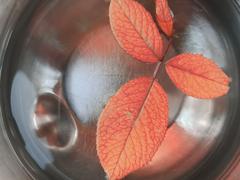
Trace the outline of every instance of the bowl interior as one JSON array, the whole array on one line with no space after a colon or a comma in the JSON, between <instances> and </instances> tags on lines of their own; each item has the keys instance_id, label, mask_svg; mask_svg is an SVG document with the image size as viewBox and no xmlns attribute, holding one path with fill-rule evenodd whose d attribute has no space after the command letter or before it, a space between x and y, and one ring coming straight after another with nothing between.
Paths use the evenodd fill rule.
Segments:
<instances>
[{"instance_id":1,"label":"bowl interior","mask_svg":"<svg viewBox=\"0 0 240 180\"><path fill-rule=\"evenodd\" d=\"M2 74L2 78L7 77L5 90L7 95L4 99L7 109L12 118L8 121L13 121L10 129L21 136L20 147L22 154L28 154L31 158L27 160L36 163L41 171L55 178L86 179L105 179L106 176L99 162L96 152L96 125L100 114L110 97L114 95L119 88L129 80L142 76L152 76L156 64L145 64L134 59L121 49L114 37L110 27L108 14L109 0L90 0L86 1L78 0L58 0L43 3L36 9L29 22L22 32L22 41L15 46L14 57L5 62L6 70ZM201 100L185 96L172 84L163 68L157 78L168 94L170 111L169 118L169 128L165 139L151 163L147 166L129 175L126 179L169 179L180 178L188 173L198 171L199 166L208 163L207 159L212 156L222 143L231 126L236 120L235 114L238 107L238 73L237 54L234 49L233 42L225 25L222 20L207 2L188 0L175 1L171 0L169 2L175 16L175 34L173 44L168 55L170 57L184 52L199 53L214 60L232 79L231 89L228 95L214 100ZM154 5L152 0L140 0L150 12L154 14Z\"/></svg>"}]
</instances>

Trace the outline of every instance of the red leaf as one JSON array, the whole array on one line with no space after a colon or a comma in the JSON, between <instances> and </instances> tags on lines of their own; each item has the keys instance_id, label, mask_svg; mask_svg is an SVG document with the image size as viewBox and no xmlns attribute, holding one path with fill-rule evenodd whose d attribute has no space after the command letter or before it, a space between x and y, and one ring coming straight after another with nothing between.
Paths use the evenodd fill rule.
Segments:
<instances>
[{"instance_id":1,"label":"red leaf","mask_svg":"<svg viewBox=\"0 0 240 180\"><path fill-rule=\"evenodd\" d=\"M166 68L167 72L171 79L178 88L185 93L190 96L205 99L210 99L222 96L226 94L229 90L230 78L211 60L206 58L201 55L187 54L183 54L177 56L172 59L167 63Z\"/></svg>"},{"instance_id":2,"label":"red leaf","mask_svg":"<svg viewBox=\"0 0 240 180\"><path fill-rule=\"evenodd\" d=\"M156 0L156 14L158 23L164 33L170 37L173 33L173 19L170 8L169 8L167 0Z\"/></svg>"},{"instance_id":3,"label":"red leaf","mask_svg":"<svg viewBox=\"0 0 240 180\"><path fill-rule=\"evenodd\" d=\"M154 22L150 14L142 5L135 1L131 0L112 0L110 6L110 22L112 30L118 42L123 49L129 54L140 61L154 63L161 59L163 55L163 41L155 23Z\"/></svg>"},{"instance_id":4,"label":"red leaf","mask_svg":"<svg viewBox=\"0 0 240 180\"><path fill-rule=\"evenodd\" d=\"M106 106L99 119L97 133L97 150L100 161L107 174L110 179L121 179L133 171L138 169L144 166L151 160L158 149L166 133L168 117L168 102L166 94L157 81L153 81L152 78L143 77L131 81L121 87L119 91L110 100Z\"/></svg>"}]
</instances>

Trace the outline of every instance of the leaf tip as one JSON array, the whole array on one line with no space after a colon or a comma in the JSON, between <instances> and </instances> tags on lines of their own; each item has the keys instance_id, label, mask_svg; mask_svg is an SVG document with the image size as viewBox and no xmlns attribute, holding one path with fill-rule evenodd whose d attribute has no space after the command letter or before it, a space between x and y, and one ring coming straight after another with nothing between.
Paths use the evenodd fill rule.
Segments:
<instances>
[{"instance_id":1,"label":"leaf tip","mask_svg":"<svg viewBox=\"0 0 240 180\"><path fill-rule=\"evenodd\" d=\"M170 8L168 4L167 0L156 0L156 17L158 24L164 33L169 37L171 37L172 36L174 31L173 28L173 13Z\"/></svg>"},{"instance_id":2,"label":"leaf tip","mask_svg":"<svg viewBox=\"0 0 240 180\"><path fill-rule=\"evenodd\" d=\"M190 96L202 99L213 99L227 94L229 90L230 79L220 67L216 63L200 54L195 54L185 53L172 58L166 65L166 71L172 81L176 86L179 89L184 93Z\"/></svg>"}]
</instances>

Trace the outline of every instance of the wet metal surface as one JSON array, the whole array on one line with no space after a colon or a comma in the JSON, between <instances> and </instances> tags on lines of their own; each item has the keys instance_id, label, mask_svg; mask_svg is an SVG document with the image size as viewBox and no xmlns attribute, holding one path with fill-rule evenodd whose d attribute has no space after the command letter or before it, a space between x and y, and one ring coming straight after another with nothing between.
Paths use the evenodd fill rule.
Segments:
<instances>
[{"instance_id":1,"label":"wet metal surface","mask_svg":"<svg viewBox=\"0 0 240 180\"><path fill-rule=\"evenodd\" d=\"M135 60L124 52L119 46L112 34L109 24L108 13L109 2L100 0L88 0L87 2L78 0L59 0L45 3L36 13L26 32L24 41L19 48L20 52L9 63L11 68L5 76L10 76L8 83L10 95L8 100L10 104L9 108L24 143L22 148L27 152L43 171L56 178L73 179L105 179L105 174L99 163L96 153L95 141L96 135L96 125L99 115L110 97L125 83L129 80L141 76L151 76L155 68L155 64L145 64ZM215 60L233 80L231 91L228 95L215 100L201 100L185 96L175 88L168 78L164 70L159 73L158 79L168 94L170 106L169 127L165 140L150 165L130 175L127 179L171 179L180 177L194 169L209 154L214 151L221 141L227 125L233 121L229 117L235 109L238 101L237 95L238 69L236 62L236 57L231 44L220 20L213 13L209 13L207 8L197 1L187 0L176 1L172 0L170 3L176 18L176 32L173 45L168 56L170 57L183 52L202 53L207 57ZM151 1L142 1L152 10Z\"/></svg>"}]
</instances>

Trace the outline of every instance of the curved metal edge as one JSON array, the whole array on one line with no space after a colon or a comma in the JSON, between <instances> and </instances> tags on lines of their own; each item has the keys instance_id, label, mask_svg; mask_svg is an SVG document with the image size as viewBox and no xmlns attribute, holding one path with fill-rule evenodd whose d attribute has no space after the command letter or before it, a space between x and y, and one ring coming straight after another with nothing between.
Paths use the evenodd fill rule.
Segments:
<instances>
[{"instance_id":1,"label":"curved metal edge","mask_svg":"<svg viewBox=\"0 0 240 180\"><path fill-rule=\"evenodd\" d=\"M232 0L233 3L237 11L240 13L240 1L238 0Z\"/></svg>"},{"instance_id":2,"label":"curved metal edge","mask_svg":"<svg viewBox=\"0 0 240 180\"><path fill-rule=\"evenodd\" d=\"M4 60L8 58L7 56L11 56L11 54L8 54L9 49L14 48L15 43L15 39L29 19L38 5L42 0L16 0L9 11L9 15L4 25L4 27L0 36L0 92L4 88L4 84L6 84L2 82L5 81L2 76L2 75L5 70L3 67ZM22 168L26 175L26 179L28 177L31 179L42 179L46 180L49 179L46 175L42 173L40 174L38 170L36 170L40 168L36 165L32 166L33 164L26 163L26 157L20 157L18 152L19 148L18 144L13 142L13 133L9 129L9 124L2 119L7 116L4 108L5 104L2 103L3 98L1 94L0 101L1 99L0 118L0 123L1 129L3 133L4 138L15 158L18 165Z\"/></svg>"},{"instance_id":3,"label":"curved metal edge","mask_svg":"<svg viewBox=\"0 0 240 180\"><path fill-rule=\"evenodd\" d=\"M188 173L181 178L188 180L193 179L200 180L204 179L209 180L215 179L224 180L229 178L231 174L235 169L236 167L240 165L240 146L239 141L233 141L240 138L240 126L234 126L232 122L226 128L225 126L226 132L230 132L226 135L229 137L224 137L225 140L229 139L233 139L232 147L227 148L223 143L219 144L214 151L205 158L202 163L198 165L200 171L196 170L192 172ZM224 14L228 13L229 9L233 10L228 17L224 17L226 22L223 23L233 29L229 31L231 37L234 37L234 34L240 33L236 31L240 29L240 0L225 0L221 1L221 3L217 0L199 0L204 3L207 2L211 4L211 10L215 11L215 13L224 13ZM237 117L236 114L240 115L239 114L239 104L235 103L235 106L237 106L238 111L232 111L229 115L232 119ZM231 27L234 26L228 18L234 18L231 20L238 22L238 28L234 29ZM240 38L234 40L233 44L238 48L240 44ZM223 148L228 152L226 156L222 156L220 152L224 151ZM221 9L215 4L221 4L222 7L228 7L224 9ZM239 81L235 85L239 90L240 88ZM231 132L231 130L235 130L232 132L238 132L235 137ZM237 50L237 55L240 56L240 54ZM240 60L237 65L240 66ZM236 50L234 47L233 51L236 52ZM212 156L213 154L217 154L216 156ZM230 36L229 38L226 40L230 40ZM212 163L207 163L210 161ZM238 98L239 97L233 97Z\"/></svg>"},{"instance_id":4,"label":"curved metal edge","mask_svg":"<svg viewBox=\"0 0 240 180\"><path fill-rule=\"evenodd\" d=\"M218 179L221 180L230 179L235 170L240 166L240 146L239 146L237 151L235 153L233 157L232 156L232 161L228 164L226 169L218 176ZM232 0L232 4L234 9L235 9L238 16L238 20L240 23L240 0ZM238 178L240 178L239 176Z\"/></svg>"}]
</instances>

